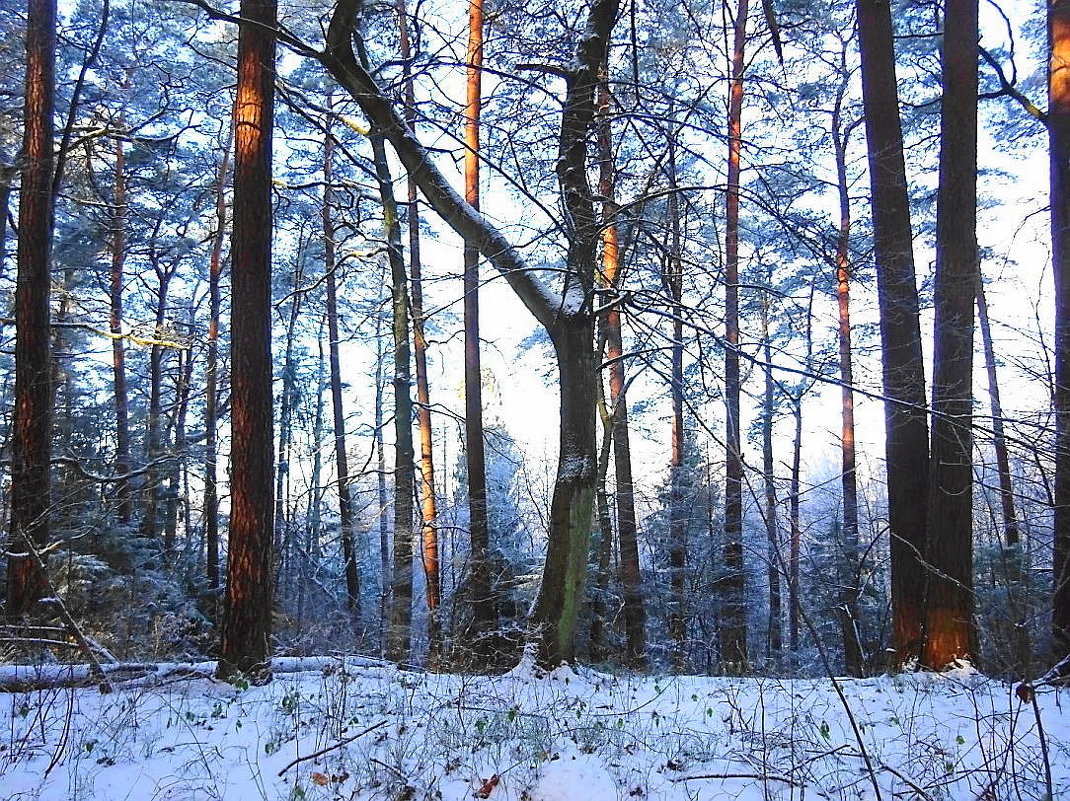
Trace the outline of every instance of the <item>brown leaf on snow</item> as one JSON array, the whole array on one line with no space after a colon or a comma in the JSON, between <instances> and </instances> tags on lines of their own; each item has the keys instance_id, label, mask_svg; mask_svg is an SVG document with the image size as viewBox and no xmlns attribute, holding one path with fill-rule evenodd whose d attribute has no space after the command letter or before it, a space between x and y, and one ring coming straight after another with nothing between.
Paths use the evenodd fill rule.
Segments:
<instances>
[{"instance_id":1,"label":"brown leaf on snow","mask_svg":"<svg viewBox=\"0 0 1070 801\"><path fill-rule=\"evenodd\" d=\"M475 795L478 798L485 799L489 798L491 794L500 781L500 777L498 774L494 774L490 779L486 780L481 788Z\"/></svg>"}]
</instances>

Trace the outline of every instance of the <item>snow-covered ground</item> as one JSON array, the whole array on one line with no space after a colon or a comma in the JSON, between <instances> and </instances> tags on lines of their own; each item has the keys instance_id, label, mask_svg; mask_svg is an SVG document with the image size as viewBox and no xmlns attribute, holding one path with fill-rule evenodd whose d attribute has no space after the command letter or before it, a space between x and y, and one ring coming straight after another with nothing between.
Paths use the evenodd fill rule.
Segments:
<instances>
[{"instance_id":1,"label":"snow-covered ground","mask_svg":"<svg viewBox=\"0 0 1070 801\"><path fill-rule=\"evenodd\" d=\"M615 676L584 669L541 675L528 661L505 676L483 677L406 672L365 660L341 658L288 663L267 687L245 687L185 676L132 681L106 696L93 689L43 689L0 695L0 798L58 801L324 799L500 799L504 801L690 801L700 799L952 799L992 801L1035 799L1070 797L1070 716L1063 711L1067 691L1046 690L1038 695L1039 714L1016 698L1011 687L966 670L939 675L909 674L854 681Z\"/></svg>"}]
</instances>

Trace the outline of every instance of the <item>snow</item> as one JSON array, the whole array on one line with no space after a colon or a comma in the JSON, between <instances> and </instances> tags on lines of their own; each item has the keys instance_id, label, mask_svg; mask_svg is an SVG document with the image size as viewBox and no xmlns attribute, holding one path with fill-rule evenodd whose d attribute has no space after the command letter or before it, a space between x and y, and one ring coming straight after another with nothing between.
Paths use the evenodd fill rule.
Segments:
<instances>
[{"instance_id":1,"label":"snow","mask_svg":"<svg viewBox=\"0 0 1070 801\"><path fill-rule=\"evenodd\" d=\"M403 799L533 801L658 801L819 799L910 799L963 801L1044 798L1048 791L1039 724L1032 705L1020 703L1010 686L963 667L946 674L907 674L858 680L747 679L617 675L567 666L545 674L528 657L510 673L495 677L430 674L400 670L372 659L279 660L275 680L263 688L214 681L206 665L163 665L149 682L144 672L115 673L116 692L104 696L92 687L40 689L0 694L0 798L51 801L326 799ZM1070 795L1070 723L1062 708L1066 691L1046 689L1037 695L1055 799ZM61 666L45 665L40 671L63 675Z\"/></svg>"}]
</instances>

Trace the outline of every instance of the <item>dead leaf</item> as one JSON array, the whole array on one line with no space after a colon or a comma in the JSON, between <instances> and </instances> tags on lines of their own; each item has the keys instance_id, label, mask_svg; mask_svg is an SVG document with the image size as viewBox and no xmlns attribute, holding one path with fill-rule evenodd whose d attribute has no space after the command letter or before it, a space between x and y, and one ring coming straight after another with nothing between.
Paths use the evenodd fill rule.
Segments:
<instances>
[{"instance_id":1,"label":"dead leaf","mask_svg":"<svg viewBox=\"0 0 1070 801\"><path fill-rule=\"evenodd\" d=\"M328 785L330 780L328 776L319 772L313 772L311 775L311 781L315 784L322 787Z\"/></svg>"},{"instance_id":2,"label":"dead leaf","mask_svg":"<svg viewBox=\"0 0 1070 801\"><path fill-rule=\"evenodd\" d=\"M500 781L500 777L498 774L494 774L490 779L486 780L480 790L475 794L477 798L488 799L491 794Z\"/></svg>"}]
</instances>

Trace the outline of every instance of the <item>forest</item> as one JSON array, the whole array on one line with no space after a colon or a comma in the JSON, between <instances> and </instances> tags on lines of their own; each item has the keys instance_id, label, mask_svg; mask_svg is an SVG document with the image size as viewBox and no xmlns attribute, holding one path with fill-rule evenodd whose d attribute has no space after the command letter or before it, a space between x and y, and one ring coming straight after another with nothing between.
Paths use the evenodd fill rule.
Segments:
<instances>
[{"instance_id":1,"label":"forest","mask_svg":"<svg viewBox=\"0 0 1070 801\"><path fill-rule=\"evenodd\" d=\"M441 673L503 673L523 663L707 676L861 676L973 666L989 677L1053 684L1066 677L1070 641L1070 4L964 0L693 2L390 2L276 7L274 0L242 0L239 8L198 0L33 0L3 3L0 75L0 293L10 309L0 333L5 588L0 662L84 663L105 684L110 664L216 661L218 678L269 682L274 660L346 653Z\"/></svg>"},{"instance_id":2,"label":"forest","mask_svg":"<svg viewBox=\"0 0 1070 801\"><path fill-rule=\"evenodd\" d=\"M516 801L751 799L1054 799L1070 791L1070 728L1060 703L1070 672L1070 0L720 0L356 0L280 5L274 0L0 0L0 380L0 795L13 799L506 799Z\"/></svg>"}]
</instances>

